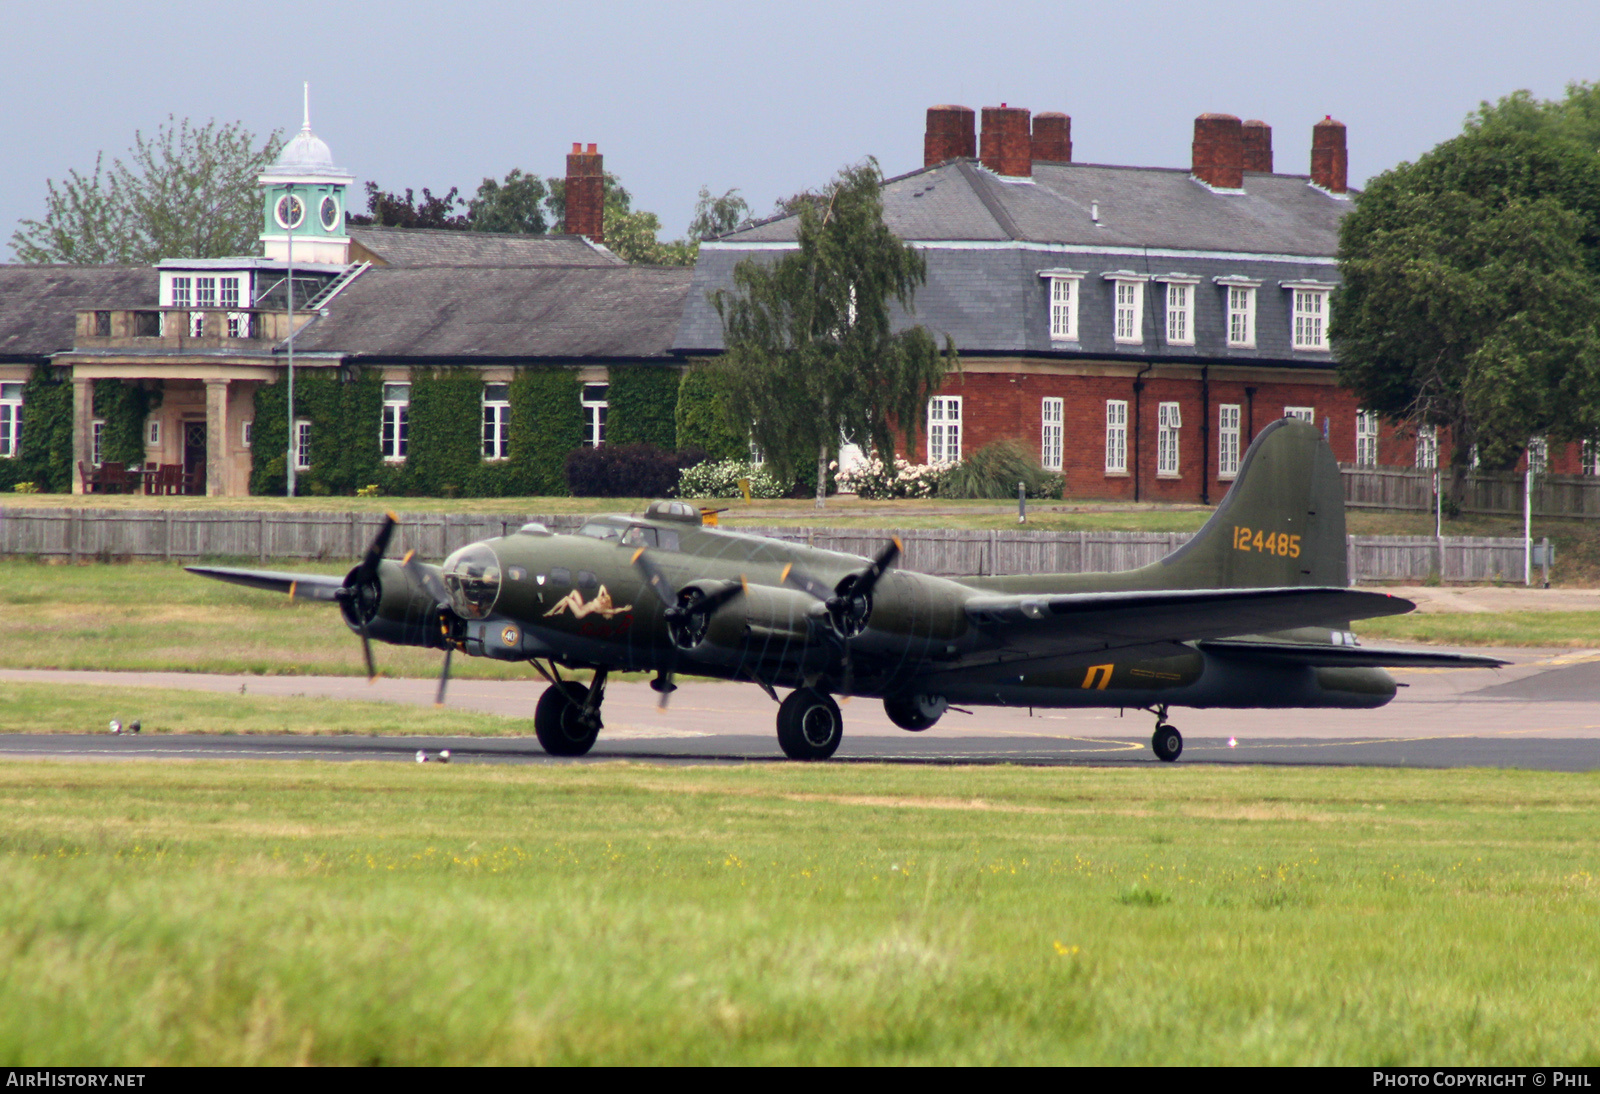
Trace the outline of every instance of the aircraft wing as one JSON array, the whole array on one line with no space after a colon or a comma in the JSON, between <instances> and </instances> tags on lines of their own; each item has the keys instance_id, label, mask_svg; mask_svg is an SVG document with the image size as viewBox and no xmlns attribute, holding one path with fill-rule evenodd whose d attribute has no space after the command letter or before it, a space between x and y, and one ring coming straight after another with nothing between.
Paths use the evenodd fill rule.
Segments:
<instances>
[{"instance_id":1,"label":"aircraft wing","mask_svg":"<svg viewBox=\"0 0 1600 1094\"><path fill-rule=\"evenodd\" d=\"M1010 649L1045 654L1118 648L1157 642L1177 642L1266 633L1307 626L1343 627L1349 620L1407 613L1416 606L1410 601L1389 595L1334 587L1292 587L986 596L974 597L964 605L969 621Z\"/></svg>"},{"instance_id":2,"label":"aircraft wing","mask_svg":"<svg viewBox=\"0 0 1600 1094\"><path fill-rule=\"evenodd\" d=\"M188 572L227 582L289 595L296 599L335 601L337 591L343 587L345 579L341 576L322 574L302 574L272 571L258 571L221 567L185 566Z\"/></svg>"},{"instance_id":3,"label":"aircraft wing","mask_svg":"<svg viewBox=\"0 0 1600 1094\"><path fill-rule=\"evenodd\" d=\"M1200 641L1200 649L1232 657L1278 664L1317 667L1470 668L1498 668L1510 663L1493 657L1439 651L1394 649L1390 648L1224 639Z\"/></svg>"}]
</instances>

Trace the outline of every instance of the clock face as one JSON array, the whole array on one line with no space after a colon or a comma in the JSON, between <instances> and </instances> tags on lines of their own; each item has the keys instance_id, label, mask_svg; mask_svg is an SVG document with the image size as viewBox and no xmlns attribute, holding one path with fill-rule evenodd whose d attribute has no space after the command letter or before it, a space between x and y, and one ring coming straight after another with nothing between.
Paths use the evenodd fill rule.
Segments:
<instances>
[{"instance_id":1,"label":"clock face","mask_svg":"<svg viewBox=\"0 0 1600 1094\"><path fill-rule=\"evenodd\" d=\"M340 220L339 202L332 194L322 198L319 209L320 220L325 230L332 232L337 228Z\"/></svg>"},{"instance_id":2,"label":"clock face","mask_svg":"<svg viewBox=\"0 0 1600 1094\"><path fill-rule=\"evenodd\" d=\"M291 229L298 228L305 220L305 205L299 197L292 195L283 195L276 203L274 216L278 224L285 229Z\"/></svg>"}]
</instances>

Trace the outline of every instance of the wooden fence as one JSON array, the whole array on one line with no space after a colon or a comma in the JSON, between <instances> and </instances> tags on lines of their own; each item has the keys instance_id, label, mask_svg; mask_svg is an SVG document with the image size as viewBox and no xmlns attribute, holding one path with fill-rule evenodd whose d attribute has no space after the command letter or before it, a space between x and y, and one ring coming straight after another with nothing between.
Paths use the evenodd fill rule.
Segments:
<instances>
[{"instance_id":1,"label":"wooden fence","mask_svg":"<svg viewBox=\"0 0 1600 1094\"><path fill-rule=\"evenodd\" d=\"M0 555L94 558L354 560L362 553L381 522L381 515L365 513L70 509L0 509ZM1126 570L1153 563L1189 540L1190 533L1132 532L1052 532L1021 530L857 529L734 526L730 529L863 556L873 553L893 534L906 545L902 565L911 570L952 577L998 574L1100 572ZM1522 540L1505 538L1348 536L1348 554L1352 580L1417 581L1435 572L1450 582L1522 578ZM414 550L423 558L439 560L463 544L512 532L528 521L540 521L555 532L573 532L587 517L576 515L407 514L390 547L391 556Z\"/></svg>"},{"instance_id":2,"label":"wooden fence","mask_svg":"<svg viewBox=\"0 0 1600 1094\"><path fill-rule=\"evenodd\" d=\"M1342 468L1346 502L1348 507L1431 512L1434 506L1432 470L1405 468L1361 468L1346 466ZM1600 519L1600 476L1580 475L1537 475L1533 484L1532 513L1540 517ZM1463 512L1491 515L1522 516L1525 481L1523 474L1475 471L1467 474L1462 484L1460 508ZM1452 496L1450 481L1451 471L1446 470L1445 496Z\"/></svg>"}]
</instances>

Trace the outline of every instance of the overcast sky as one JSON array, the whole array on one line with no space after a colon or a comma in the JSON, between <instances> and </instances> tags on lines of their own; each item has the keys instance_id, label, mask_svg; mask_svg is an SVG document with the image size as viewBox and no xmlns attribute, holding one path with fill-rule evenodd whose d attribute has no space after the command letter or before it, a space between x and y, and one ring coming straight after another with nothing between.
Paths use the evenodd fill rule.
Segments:
<instances>
[{"instance_id":1,"label":"overcast sky","mask_svg":"<svg viewBox=\"0 0 1600 1094\"><path fill-rule=\"evenodd\" d=\"M780 196L826 181L840 166L872 154L890 175L921 167L924 110L932 104L1012 105L1071 114L1075 159L1094 163L1187 166L1194 115L1213 110L1271 123L1278 171L1307 172L1311 125L1329 113L1347 124L1352 185L1453 135L1478 103L1525 87L1541 98L1558 97L1568 81L1600 79L1600 3L1366 0L1337 3L956 3L878 4L867 0L754 3L323 2L118 4L55 0L49 4L7 5L7 46L0 70L5 154L0 156L0 260L10 261L9 236L20 218L42 215L46 181L124 153L137 129L152 131L169 116L239 121L258 132L299 128L301 80L311 81L313 128L358 180L374 179L387 189L474 190L481 179L517 167L543 175L561 175L572 141L594 142L641 207L661 215L664 239L684 233L699 187L739 188L760 214Z\"/></svg>"}]
</instances>

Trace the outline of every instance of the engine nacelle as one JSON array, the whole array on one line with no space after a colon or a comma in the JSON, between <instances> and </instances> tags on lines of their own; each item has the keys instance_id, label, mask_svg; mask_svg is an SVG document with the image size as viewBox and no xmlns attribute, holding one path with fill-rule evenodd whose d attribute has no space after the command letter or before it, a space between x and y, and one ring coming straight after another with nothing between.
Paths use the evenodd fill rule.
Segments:
<instances>
[{"instance_id":1,"label":"engine nacelle","mask_svg":"<svg viewBox=\"0 0 1600 1094\"><path fill-rule=\"evenodd\" d=\"M798 591L780 587L751 585L743 594L719 608L712 614L692 650L697 655L721 661L735 661L753 658L762 661L794 661L803 659L808 652L823 653L818 627L826 625L821 605L813 598Z\"/></svg>"},{"instance_id":2,"label":"engine nacelle","mask_svg":"<svg viewBox=\"0 0 1600 1094\"><path fill-rule=\"evenodd\" d=\"M348 627L358 634L361 629L361 617L365 618L369 638L391 644L443 648L447 645L446 636L441 629L437 607L432 597L413 582L398 562L386 559L379 564L375 585L357 586L358 565L347 575L345 587L349 595L340 601L341 612Z\"/></svg>"}]
</instances>

